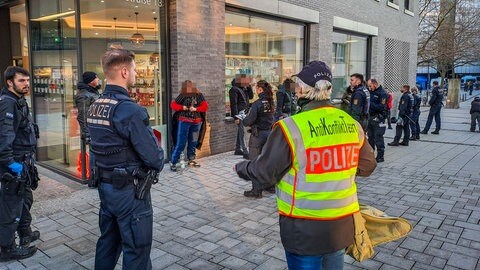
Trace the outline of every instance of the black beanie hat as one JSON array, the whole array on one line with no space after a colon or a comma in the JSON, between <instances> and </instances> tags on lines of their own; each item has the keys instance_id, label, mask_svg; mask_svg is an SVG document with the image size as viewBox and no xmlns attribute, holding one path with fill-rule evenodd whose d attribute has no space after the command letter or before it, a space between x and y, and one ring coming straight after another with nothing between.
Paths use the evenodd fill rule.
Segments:
<instances>
[{"instance_id":1,"label":"black beanie hat","mask_svg":"<svg viewBox=\"0 0 480 270\"><path fill-rule=\"evenodd\" d=\"M96 78L97 78L97 74L94 72L86 71L88 72L84 72L82 76L83 80L84 83L87 84L91 82Z\"/></svg>"}]
</instances>

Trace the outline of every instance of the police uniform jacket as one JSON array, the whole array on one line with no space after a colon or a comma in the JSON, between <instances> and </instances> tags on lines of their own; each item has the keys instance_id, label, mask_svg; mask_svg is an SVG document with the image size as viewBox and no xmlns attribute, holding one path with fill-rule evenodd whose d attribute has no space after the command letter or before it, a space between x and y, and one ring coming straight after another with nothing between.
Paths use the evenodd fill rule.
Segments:
<instances>
[{"instance_id":1,"label":"police uniform jacket","mask_svg":"<svg viewBox=\"0 0 480 270\"><path fill-rule=\"evenodd\" d=\"M350 113L353 118L358 121L367 117L369 108L369 103L368 105L369 99L368 92L363 85L358 85L360 86L355 87L351 98L350 109Z\"/></svg>"},{"instance_id":2,"label":"police uniform jacket","mask_svg":"<svg viewBox=\"0 0 480 270\"><path fill-rule=\"evenodd\" d=\"M432 95L429 101L429 105L432 107L436 107L444 105L443 104L443 93L440 92L440 88L438 87L434 87L432 90Z\"/></svg>"},{"instance_id":3,"label":"police uniform jacket","mask_svg":"<svg viewBox=\"0 0 480 270\"><path fill-rule=\"evenodd\" d=\"M280 215L279 223L282 243L285 249L289 252L301 255L320 255L330 253L348 247L353 241L353 219L351 215L345 217L337 220L314 220L288 217ZM250 161L244 161L236 165L236 170L239 176L245 179L254 179L251 181L257 181L260 187L265 188L275 184L290 170L292 162L292 154L286 138L282 131L281 127L277 125L273 129L260 155L257 159ZM367 176L371 174L376 166L375 157L372 149L366 139L364 144L361 148L359 154L359 160L357 172L357 176ZM302 111L306 111L326 106L333 106L327 101L312 101L306 104L302 104ZM323 241L317 241L317 239L323 239Z\"/></svg>"},{"instance_id":4,"label":"police uniform jacket","mask_svg":"<svg viewBox=\"0 0 480 270\"><path fill-rule=\"evenodd\" d=\"M100 95L97 89L94 88L89 85L82 82L79 82L77 86L78 92L74 99L76 108L78 109L78 114L77 119L80 125L81 133L82 138L88 138L90 137L88 129L86 124L87 112L90 106Z\"/></svg>"},{"instance_id":5,"label":"police uniform jacket","mask_svg":"<svg viewBox=\"0 0 480 270\"><path fill-rule=\"evenodd\" d=\"M472 100L471 105L470 114L476 113L474 112L480 113L480 99L479 97L475 97L473 101Z\"/></svg>"},{"instance_id":6,"label":"police uniform jacket","mask_svg":"<svg viewBox=\"0 0 480 270\"><path fill-rule=\"evenodd\" d=\"M371 92L370 99L369 113L371 117L375 117L380 116L385 118L386 115L385 115L388 109L387 105L388 97L388 93L382 88L381 84L378 88Z\"/></svg>"},{"instance_id":7,"label":"police uniform jacket","mask_svg":"<svg viewBox=\"0 0 480 270\"><path fill-rule=\"evenodd\" d=\"M407 92L403 93L400 99L398 107L399 115L400 117L404 117L406 116L410 117L413 111L414 99L410 92Z\"/></svg>"},{"instance_id":8,"label":"police uniform jacket","mask_svg":"<svg viewBox=\"0 0 480 270\"><path fill-rule=\"evenodd\" d=\"M276 109L275 116L278 117L282 116L283 113L288 114L292 114L292 110L294 114L295 109L293 107L293 97L291 92L286 90L284 86L285 85L280 85L276 94Z\"/></svg>"},{"instance_id":9,"label":"police uniform jacket","mask_svg":"<svg viewBox=\"0 0 480 270\"><path fill-rule=\"evenodd\" d=\"M417 94L413 94L414 101L413 104L413 113L416 114L420 113L421 97Z\"/></svg>"},{"instance_id":10,"label":"police uniform jacket","mask_svg":"<svg viewBox=\"0 0 480 270\"><path fill-rule=\"evenodd\" d=\"M24 97L19 97L5 88L0 97L0 171L3 172L8 171L7 166L15 161L19 162L23 161L23 155L29 153L35 152L38 134L30 114L27 102Z\"/></svg>"},{"instance_id":11,"label":"police uniform jacket","mask_svg":"<svg viewBox=\"0 0 480 270\"><path fill-rule=\"evenodd\" d=\"M101 169L111 170L115 168L128 168L142 166L159 171L163 170L164 162L164 155L163 151L157 142L149 123L149 116L146 109L135 103L129 96L127 90L122 87L115 85L107 85L104 92L99 99L94 102L88 112L87 122L92 141L92 150L95 155L95 164Z\"/></svg>"},{"instance_id":12,"label":"police uniform jacket","mask_svg":"<svg viewBox=\"0 0 480 270\"><path fill-rule=\"evenodd\" d=\"M258 99L254 102L245 119L242 121L244 126L255 126L259 128L259 130L271 130L274 122L274 108L271 108L270 104L266 98L265 93L260 93Z\"/></svg>"}]
</instances>

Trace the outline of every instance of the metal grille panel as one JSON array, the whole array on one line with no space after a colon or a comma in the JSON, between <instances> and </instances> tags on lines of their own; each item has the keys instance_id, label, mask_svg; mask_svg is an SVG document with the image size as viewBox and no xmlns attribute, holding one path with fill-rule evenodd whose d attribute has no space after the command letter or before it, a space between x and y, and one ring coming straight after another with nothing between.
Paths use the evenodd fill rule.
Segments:
<instances>
[{"instance_id":1,"label":"metal grille panel","mask_svg":"<svg viewBox=\"0 0 480 270\"><path fill-rule=\"evenodd\" d=\"M390 38L386 38L385 43L385 78L384 85L388 88L394 91L399 91L403 85L409 83L409 67L410 43Z\"/></svg>"}]
</instances>

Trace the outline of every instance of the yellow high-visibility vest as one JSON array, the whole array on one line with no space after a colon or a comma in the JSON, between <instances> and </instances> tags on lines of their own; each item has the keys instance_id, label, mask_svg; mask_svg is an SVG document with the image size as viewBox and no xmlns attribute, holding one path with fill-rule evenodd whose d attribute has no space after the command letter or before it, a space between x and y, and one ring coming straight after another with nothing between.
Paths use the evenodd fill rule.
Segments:
<instances>
[{"instance_id":1,"label":"yellow high-visibility vest","mask_svg":"<svg viewBox=\"0 0 480 270\"><path fill-rule=\"evenodd\" d=\"M280 126L289 144L293 162L290 169L277 185L277 206L281 215L297 218L328 220L338 219L359 211L355 180L359 157L359 151L364 142L364 134L360 124L344 111L331 107L323 107L314 110L308 111L280 120L275 124Z\"/></svg>"}]
</instances>

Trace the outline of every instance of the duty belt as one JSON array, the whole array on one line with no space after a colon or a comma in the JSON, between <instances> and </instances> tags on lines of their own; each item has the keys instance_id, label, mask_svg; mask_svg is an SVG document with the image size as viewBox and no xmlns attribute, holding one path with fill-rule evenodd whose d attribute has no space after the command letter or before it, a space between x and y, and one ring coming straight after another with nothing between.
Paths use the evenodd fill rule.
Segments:
<instances>
[{"instance_id":1,"label":"duty belt","mask_svg":"<svg viewBox=\"0 0 480 270\"><path fill-rule=\"evenodd\" d=\"M113 170L107 170L101 169L100 168L99 173L100 182L111 184L116 184L125 185L133 183L134 177L132 176L128 176L124 177L121 179L113 179L114 173L113 175Z\"/></svg>"}]
</instances>

